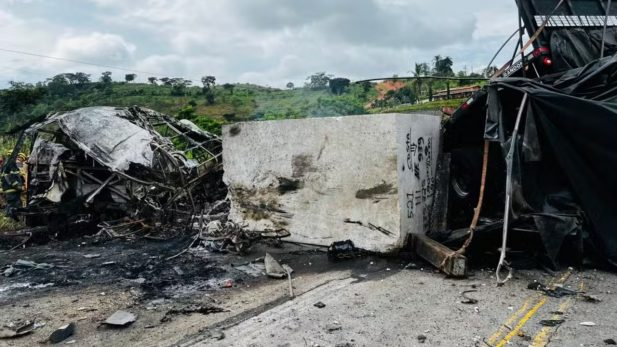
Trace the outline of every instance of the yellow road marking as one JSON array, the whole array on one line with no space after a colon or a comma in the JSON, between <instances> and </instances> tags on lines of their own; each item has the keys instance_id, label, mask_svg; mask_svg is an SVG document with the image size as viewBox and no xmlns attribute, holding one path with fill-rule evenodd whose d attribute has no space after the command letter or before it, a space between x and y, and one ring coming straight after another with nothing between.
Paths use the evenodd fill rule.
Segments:
<instances>
[{"instance_id":1,"label":"yellow road marking","mask_svg":"<svg viewBox=\"0 0 617 347\"><path fill-rule=\"evenodd\" d=\"M534 293L525 300L521 308L511 315L486 342L488 345L493 346L499 340L498 344L495 346L504 346L512 337L516 335L525 324L537 311L546 301L540 293ZM553 288L558 285L562 285L570 276L573 271L569 269L559 278L554 277L549 283L548 286ZM518 329L515 326L514 330L511 326L524 312L527 312L519 321L517 325ZM528 311L527 310L533 301L537 303ZM510 329L510 333L500 340L498 339L509 331Z\"/></svg>"},{"instance_id":2,"label":"yellow road marking","mask_svg":"<svg viewBox=\"0 0 617 347\"><path fill-rule=\"evenodd\" d=\"M553 333L557 330L557 328L543 327L536 335L531 346L536 347L545 347L548 343L549 339ZM568 311L575 301L575 298L570 296L565 300L558 305L558 311L564 314ZM561 319L564 315L554 314L551 318L552 320ZM579 285L579 291L583 292L584 288L584 284L582 281Z\"/></svg>"},{"instance_id":3,"label":"yellow road marking","mask_svg":"<svg viewBox=\"0 0 617 347\"><path fill-rule=\"evenodd\" d=\"M528 320L532 318L536 313L546 302L546 298L542 298L537 304L533 306L531 310L524 315L513 330L500 341L495 347L502 347L506 345L510 340L510 339L518 334L522 327L526 324Z\"/></svg>"},{"instance_id":4,"label":"yellow road marking","mask_svg":"<svg viewBox=\"0 0 617 347\"><path fill-rule=\"evenodd\" d=\"M498 341L500 337L507 333L507 331L511 329L511 327L519 317L521 315L526 312L527 312L528 308L537 295L529 297L523 304L520 309L513 314L507 319L505 323L501 325L497 331L487 340L488 344L492 346L492 345Z\"/></svg>"}]
</instances>

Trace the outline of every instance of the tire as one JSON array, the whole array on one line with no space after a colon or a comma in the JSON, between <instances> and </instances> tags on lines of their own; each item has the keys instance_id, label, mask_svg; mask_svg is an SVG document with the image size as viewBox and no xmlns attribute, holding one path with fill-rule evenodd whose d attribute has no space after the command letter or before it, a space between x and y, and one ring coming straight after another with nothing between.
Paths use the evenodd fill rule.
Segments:
<instances>
[{"instance_id":1,"label":"tire","mask_svg":"<svg viewBox=\"0 0 617 347\"><path fill-rule=\"evenodd\" d=\"M449 209L449 224L451 229L468 226L473 216L474 209L478 199L481 180L483 155L483 151L482 147L464 147L451 150L449 193L448 203Z\"/></svg>"}]
</instances>

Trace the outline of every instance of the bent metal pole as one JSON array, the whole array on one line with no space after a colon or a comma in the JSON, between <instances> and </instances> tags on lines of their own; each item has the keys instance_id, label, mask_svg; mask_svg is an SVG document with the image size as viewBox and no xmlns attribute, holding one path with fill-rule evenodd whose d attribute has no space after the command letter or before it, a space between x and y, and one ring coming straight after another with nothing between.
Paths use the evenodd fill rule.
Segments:
<instances>
[{"instance_id":1,"label":"bent metal pole","mask_svg":"<svg viewBox=\"0 0 617 347\"><path fill-rule=\"evenodd\" d=\"M510 211L511 206L512 186L513 159L516 147L519 128L523 112L527 102L528 94L525 93L520 105L510 142L510 146L506 158L507 169L506 186L506 191L503 228L502 242L499 262L496 271L496 277L498 284L502 284L509 280L512 276L512 271L506 260L506 252L508 232ZM500 277L501 268L505 265L509 272L506 278L502 280Z\"/></svg>"}]
</instances>

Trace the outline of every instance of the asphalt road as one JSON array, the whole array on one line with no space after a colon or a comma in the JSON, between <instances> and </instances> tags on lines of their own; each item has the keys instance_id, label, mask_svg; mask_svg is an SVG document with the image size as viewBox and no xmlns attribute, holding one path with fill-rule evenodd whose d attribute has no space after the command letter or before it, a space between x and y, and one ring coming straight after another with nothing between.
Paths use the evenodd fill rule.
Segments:
<instances>
[{"instance_id":1,"label":"asphalt road","mask_svg":"<svg viewBox=\"0 0 617 347\"><path fill-rule=\"evenodd\" d=\"M617 304L614 292L617 282L617 276L605 272L565 270L554 276L538 271L518 271L512 280L500 287L496 286L492 271L476 271L471 278L463 280L447 279L431 270L401 270L385 267L391 264L377 264L368 259L364 259L366 274L356 271L352 274L339 273L338 279L328 276L328 280L320 281L319 276L306 279L301 277L294 280L294 286L307 287L306 281L314 282L303 293L255 316L224 329L225 338L221 340L208 339L196 344L202 346L545 346L606 346L605 339L617 339ZM589 302L577 294L557 298L526 288L534 280L560 287L586 292L600 298L601 302ZM465 299L461 293L468 290L476 290L465 295L469 298L476 299L478 303L462 303ZM541 320L564 321L556 326L548 327L541 324ZM322 309L313 305L318 302L326 304ZM581 322L594 322L586 326Z\"/></svg>"}]
</instances>

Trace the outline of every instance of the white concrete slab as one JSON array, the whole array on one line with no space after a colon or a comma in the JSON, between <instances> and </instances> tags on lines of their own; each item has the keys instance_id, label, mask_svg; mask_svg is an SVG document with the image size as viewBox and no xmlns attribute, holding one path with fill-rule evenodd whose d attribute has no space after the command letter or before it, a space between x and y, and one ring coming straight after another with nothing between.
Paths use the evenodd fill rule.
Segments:
<instances>
[{"instance_id":1,"label":"white concrete slab","mask_svg":"<svg viewBox=\"0 0 617 347\"><path fill-rule=\"evenodd\" d=\"M432 115L386 114L373 115L239 123L223 127L223 151L225 171L224 181L230 187L231 209L230 218L236 222L247 224L248 228L259 230L284 228L291 232L290 241L329 246L332 242L350 239L359 247L377 252L391 252L402 246L408 233L424 233L430 224L432 202L434 191L434 178L440 133L440 118Z\"/></svg>"}]
</instances>

